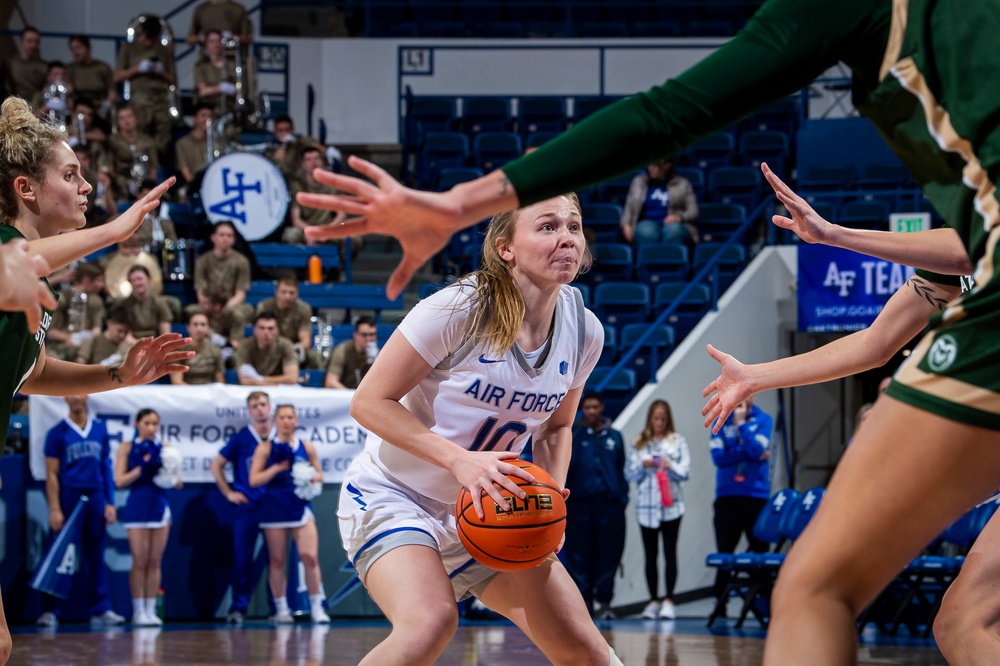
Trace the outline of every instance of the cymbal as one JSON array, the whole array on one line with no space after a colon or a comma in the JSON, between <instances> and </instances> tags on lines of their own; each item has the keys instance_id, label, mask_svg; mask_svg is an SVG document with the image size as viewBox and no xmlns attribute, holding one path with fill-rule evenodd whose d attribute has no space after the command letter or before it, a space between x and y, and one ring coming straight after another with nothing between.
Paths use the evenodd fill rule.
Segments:
<instances>
[{"instance_id":1,"label":"cymbal","mask_svg":"<svg viewBox=\"0 0 1000 666\"><path fill-rule=\"evenodd\" d=\"M158 258L144 250L135 255L126 255L116 252L105 266L105 287L109 295L114 298L125 298L132 294L132 286L128 279L128 274L133 266L142 266L150 272L150 292L161 296L163 292L162 273Z\"/></svg>"}]
</instances>

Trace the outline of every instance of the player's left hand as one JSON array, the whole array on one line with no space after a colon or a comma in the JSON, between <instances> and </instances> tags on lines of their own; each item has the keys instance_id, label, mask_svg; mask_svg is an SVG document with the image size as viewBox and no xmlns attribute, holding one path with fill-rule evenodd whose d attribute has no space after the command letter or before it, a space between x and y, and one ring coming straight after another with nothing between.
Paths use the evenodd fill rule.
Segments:
<instances>
[{"instance_id":1,"label":"player's left hand","mask_svg":"<svg viewBox=\"0 0 1000 666\"><path fill-rule=\"evenodd\" d=\"M168 333L154 338L150 337L139 340L127 353L125 359L120 366L109 368L109 375L125 386L131 386L147 384L171 372L186 372L189 368L180 362L195 356L195 351L175 351L192 342L191 338L184 337L177 333Z\"/></svg>"},{"instance_id":2,"label":"player's left hand","mask_svg":"<svg viewBox=\"0 0 1000 666\"><path fill-rule=\"evenodd\" d=\"M711 345L707 345L707 353L722 365L722 373L703 390L702 397L710 398L700 413L705 417L704 427L709 427L715 421L712 433L717 434L734 409L755 393L748 380L746 366L732 356L718 350Z\"/></svg>"},{"instance_id":3,"label":"player's left hand","mask_svg":"<svg viewBox=\"0 0 1000 666\"><path fill-rule=\"evenodd\" d=\"M509 504L498 491L503 488L521 499L527 496L525 492L506 475L519 477L530 483L534 481L533 477L521 467L505 462L517 458L519 454L508 451L499 452L485 451L469 451L463 449L453 462L449 470L461 484L469 490L478 517L482 520L485 516L482 506L482 493L486 494L504 511L509 510Z\"/></svg>"}]
</instances>

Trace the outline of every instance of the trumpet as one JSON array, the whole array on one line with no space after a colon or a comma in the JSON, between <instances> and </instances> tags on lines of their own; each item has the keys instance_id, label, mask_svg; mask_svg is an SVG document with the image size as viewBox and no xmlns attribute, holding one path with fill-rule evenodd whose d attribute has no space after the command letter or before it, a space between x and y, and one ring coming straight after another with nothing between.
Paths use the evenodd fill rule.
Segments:
<instances>
[{"instance_id":1,"label":"trumpet","mask_svg":"<svg viewBox=\"0 0 1000 666\"><path fill-rule=\"evenodd\" d=\"M46 109L47 117L49 121L59 126L60 130L64 132L67 130L69 117L69 106L68 102L69 92L69 88L60 80L49 84L43 89L42 94L43 105Z\"/></svg>"}]
</instances>

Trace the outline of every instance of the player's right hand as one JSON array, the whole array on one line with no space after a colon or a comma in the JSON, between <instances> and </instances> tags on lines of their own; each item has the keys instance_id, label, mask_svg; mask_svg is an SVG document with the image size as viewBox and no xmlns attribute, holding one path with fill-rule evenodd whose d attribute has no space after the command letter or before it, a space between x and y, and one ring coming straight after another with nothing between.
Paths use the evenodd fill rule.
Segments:
<instances>
[{"instance_id":1,"label":"player's right hand","mask_svg":"<svg viewBox=\"0 0 1000 666\"><path fill-rule=\"evenodd\" d=\"M709 399L701 412L705 419L703 424L706 428L715 424L712 428L712 433L717 434L732 412L742 403L753 395L754 391L748 382L746 366L734 357L715 348L711 345L707 345L707 353L721 365L721 374L703 390L702 396Z\"/></svg>"},{"instance_id":2,"label":"player's right hand","mask_svg":"<svg viewBox=\"0 0 1000 666\"><path fill-rule=\"evenodd\" d=\"M831 232L834 225L820 216L806 201L787 186L766 164L762 162L761 169L765 178L774 190L776 196L789 212L791 218L781 215L772 215L772 222L778 227L792 231L804 242L812 244L828 244L827 238Z\"/></svg>"},{"instance_id":3,"label":"player's right hand","mask_svg":"<svg viewBox=\"0 0 1000 666\"><path fill-rule=\"evenodd\" d=\"M462 453L457 457L451 466L450 471L463 486L469 490L478 517L482 520L485 516L482 506L482 496L484 492L495 501L502 511L509 510L509 505L500 493L498 486L504 488L522 500L526 495L525 491L506 475L511 475L521 478L530 483L535 479L524 469L505 462L507 460L516 460L519 454L508 451L497 452L489 451L468 451L463 449Z\"/></svg>"}]
</instances>

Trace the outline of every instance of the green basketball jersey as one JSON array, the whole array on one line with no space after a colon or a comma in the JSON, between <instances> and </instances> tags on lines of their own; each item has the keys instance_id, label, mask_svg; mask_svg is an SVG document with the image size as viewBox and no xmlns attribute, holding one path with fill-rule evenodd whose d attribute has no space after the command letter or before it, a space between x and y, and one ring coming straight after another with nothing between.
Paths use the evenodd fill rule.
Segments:
<instances>
[{"instance_id":1,"label":"green basketball jersey","mask_svg":"<svg viewBox=\"0 0 1000 666\"><path fill-rule=\"evenodd\" d=\"M5 446L14 396L34 367L44 344L46 332L51 322L51 311L45 310L39 331L33 335L29 331L24 313L0 311L0 457ZM21 233L13 227L5 224L0 224L0 244L23 237Z\"/></svg>"}]
</instances>

